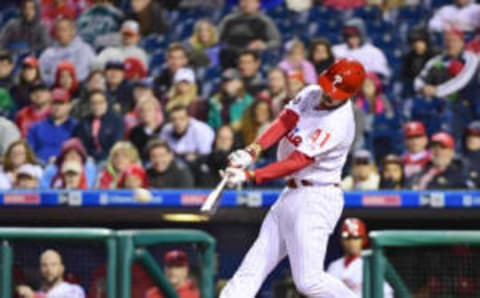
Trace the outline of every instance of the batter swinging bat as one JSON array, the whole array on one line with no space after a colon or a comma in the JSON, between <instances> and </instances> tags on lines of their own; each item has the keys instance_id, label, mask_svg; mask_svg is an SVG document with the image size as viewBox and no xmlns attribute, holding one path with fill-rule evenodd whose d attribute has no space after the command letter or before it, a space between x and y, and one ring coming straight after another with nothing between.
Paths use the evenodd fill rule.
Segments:
<instances>
[{"instance_id":1,"label":"batter swinging bat","mask_svg":"<svg viewBox=\"0 0 480 298\"><path fill-rule=\"evenodd\" d=\"M209 216L213 216L215 214L221 200L221 195L226 186L228 178L225 176L208 196L201 207L200 210L201 213Z\"/></svg>"}]
</instances>

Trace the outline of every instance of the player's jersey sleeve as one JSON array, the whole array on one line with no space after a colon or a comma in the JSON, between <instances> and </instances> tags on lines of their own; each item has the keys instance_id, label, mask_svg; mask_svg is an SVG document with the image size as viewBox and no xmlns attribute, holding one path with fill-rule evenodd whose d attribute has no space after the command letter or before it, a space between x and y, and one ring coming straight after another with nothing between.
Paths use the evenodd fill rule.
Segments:
<instances>
[{"instance_id":1,"label":"player's jersey sleeve","mask_svg":"<svg viewBox=\"0 0 480 298\"><path fill-rule=\"evenodd\" d=\"M320 103L320 99L322 94L322 90L318 86L314 85L309 85L301 90L285 107L285 108L293 111L301 116L301 115Z\"/></svg>"}]
</instances>

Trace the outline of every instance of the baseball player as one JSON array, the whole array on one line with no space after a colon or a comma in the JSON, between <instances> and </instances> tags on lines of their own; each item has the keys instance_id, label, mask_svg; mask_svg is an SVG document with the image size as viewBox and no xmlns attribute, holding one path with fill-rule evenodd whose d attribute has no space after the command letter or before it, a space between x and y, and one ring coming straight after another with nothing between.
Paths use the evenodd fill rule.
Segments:
<instances>
[{"instance_id":1,"label":"baseball player","mask_svg":"<svg viewBox=\"0 0 480 298\"><path fill-rule=\"evenodd\" d=\"M346 218L343 222L341 228L342 245L344 250L344 256L332 262L328 267L327 272L340 280L358 296L356 297L362 297L363 275L363 260L361 256L362 249L366 247L368 241L367 230L364 222L357 218ZM386 282L384 285L384 298L393 298L393 290Z\"/></svg>"},{"instance_id":2,"label":"baseball player","mask_svg":"<svg viewBox=\"0 0 480 298\"><path fill-rule=\"evenodd\" d=\"M233 152L230 157L230 166L224 171L231 186L250 181L258 184L282 177L286 178L287 186L266 216L257 239L247 254L238 270L221 293L220 298L253 298L266 277L282 259L288 255L294 281L299 292L308 297L334 297L345 298L356 297L354 293L339 280L324 272L323 266L328 238L341 214L343 207L343 196L339 184L341 177L341 171L354 138L355 128L352 105L349 99L354 95L362 84L365 77L365 70L357 60L341 59L334 63L318 77L318 85L310 85L301 90L289 103L276 119L255 142L244 149ZM246 170L260 153L279 141L277 156L279 161L254 171Z\"/></svg>"}]
</instances>

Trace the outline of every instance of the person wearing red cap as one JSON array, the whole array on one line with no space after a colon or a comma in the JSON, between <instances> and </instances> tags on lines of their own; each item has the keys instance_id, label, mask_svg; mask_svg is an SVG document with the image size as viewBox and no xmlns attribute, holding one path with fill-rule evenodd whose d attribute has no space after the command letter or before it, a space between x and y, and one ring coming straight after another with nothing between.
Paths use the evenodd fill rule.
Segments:
<instances>
[{"instance_id":1,"label":"person wearing red cap","mask_svg":"<svg viewBox=\"0 0 480 298\"><path fill-rule=\"evenodd\" d=\"M410 121L405 124L404 129L404 137L406 148L406 150L402 156L404 167L404 171L407 178L422 171L425 166L430 160L430 153L427 148L428 142L428 138L426 132L425 127L422 122L416 121Z\"/></svg>"},{"instance_id":2,"label":"person wearing red cap","mask_svg":"<svg viewBox=\"0 0 480 298\"><path fill-rule=\"evenodd\" d=\"M164 270L167 278L176 291L179 298L200 298L200 291L196 285L189 277L189 263L187 254L181 250L173 250L166 253L164 257L164 261L165 265ZM162 298L164 297L157 287L152 287L146 293L145 298Z\"/></svg>"},{"instance_id":3,"label":"person wearing red cap","mask_svg":"<svg viewBox=\"0 0 480 298\"><path fill-rule=\"evenodd\" d=\"M57 66L55 74L55 79L54 86L58 88L62 88L68 90L72 99L78 98L79 94L79 82L77 78L76 70L74 65L68 61L61 61Z\"/></svg>"},{"instance_id":4,"label":"person wearing red cap","mask_svg":"<svg viewBox=\"0 0 480 298\"><path fill-rule=\"evenodd\" d=\"M148 181L148 177L146 172L140 164L133 163L133 164L128 165L126 169L121 173L118 182L118 188L134 189L139 188L145 188L149 185Z\"/></svg>"},{"instance_id":5,"label":"person wearing red cap","mask_svg":"<svg viewBox=\"0 0 480 298\"><path fill-rule=\"evenodd\" d=\"M422 172L412 177L411 183L414 189L424 190L425 189L464 189L469 188L469 181L466 173L466 169L462 162L455 158L455 141L449 133L445 132L439 132L434 134L433 134L430 140L431 162L428 163Z\"/></svg>"},{"instance_id":6,"label":"person wearing red cap","mask_svg":"<svg viewBox=\"0 0 480 298\"><path fill-rule=\"evenodd\" d=\"M328 273L342 281L348 287L359 297L362 297L363 281L363 260L361 256L362 250L368 246L368 238L366 225L360 218L351 218L346 218L341 225L341 242L344 252L344 256L330 263L327 269ZM384 285L384 298L393 298L394 296L393 289L386 283Z\"/></svg>"},{"instance_id":7,"label":"person wearing red cap","mask_svg":"<svg viewBox=\"0 0 480 298\"><path fill-rule=\"evenodd\" d=\"M14 86L11 92L15 100L17 108L20 109L26 106L30 103L30 98L31 88L35 85L41 83L40 70L38 64L38 60L33 56L26 56L22 61L20 71L17 78L17 82Z\"/></svg>"},{"instance_id":8,"label":"person wearing red cap","mask_svg":"<svg viewBox=\"0 0 480 298\"><path fill-rule=\"evenodd\" d=\"M310 85L301 90L274 121L254 142L245 148L233 152L229 157L229 165L224 174L229 186L236 186L248 181L257 184L285 177L287 186L264 220L258 237L243 261L237 272L222 291L220 298L254 298L264 280L283 258L289 257L295 285L299 292L308 297L329 297L352 298L357 296L339 280L324 272L323 265L328 239L339 218L343 208L343 195L340 188L341 172L354 139L355 127L352 103L350 99L356 94L362 85L366 75L365 70L359 61L348 59L339 59L318 77L318 85ZM278 161L253 171L247 170L261 153L278 142Z\"/></svg>"},{"instance_id":9,"label":"person wearing red cap","mask_svg":"<svg viewBox=\"0 0 480 298\"><path fill-rule=\"evenodd\" d=\"M292 98L306 86L305 82L304 77L302 72L298 71L291 71L287 73L287 82L288 98Z\"/></svg>"},{"instance_id":10,"label":"person wearing red cap","mask_svg":"<svg viewBox=\"0 0 480 298\"><path fill-rule=\"evenodd\" d=\"M56 157L60 153L60 149L63 143L72 137L75 129L77 126L77 121L70 116L71 105L69 92L64 89L57 88L52 91L52 102L51 113L49 117L35 124L29 128L27 135L28 142L39 159L46 163L52 158Z\"/></svg>"}]
</instances>

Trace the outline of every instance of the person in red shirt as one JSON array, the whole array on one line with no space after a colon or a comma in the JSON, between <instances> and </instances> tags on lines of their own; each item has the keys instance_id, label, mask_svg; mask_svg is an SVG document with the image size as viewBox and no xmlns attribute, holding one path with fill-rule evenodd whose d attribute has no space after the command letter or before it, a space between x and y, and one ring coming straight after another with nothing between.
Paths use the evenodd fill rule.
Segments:
<instances>
[{"instance_id":1,"label":"person in red shirt","mask_svg":"<svg viewBox=\"0 0 480 298\"><path fill-rule=\"evenodd\" d=\"M189 264L187 255L184 251L178 250L173 250L166 253L164 258L165 262L165 273L168 279L174 288L175 288L179 298L200 298L200 294L199 290L196 285L192 280L188 278L189 272ZM162 298L164 297L160 291L157 287L149 288L146 293L145 298Z\"/></svg>"},{"instance_id":2,"label":"person in red shirt","mask_svg":"<svg viewBox=\"0 0 480 298\"><path fill-rule=\"evenodd\" d=\"M404 129L404 136L405 140L406 150L402 157L404 168L405 177L411 177L412 175L420 173L424 168L431 158L430 153L427 148L428 143L428 139L424 125L420 122L415 121L411 121L406 123Z\"/></svg>"},{"instance_id":3,"label":"person in red shirt","mask_svg":"<svg viewBox=\"0 0 480 298\"><path fill-rule=\"evenodd\" d=\"M51 95L50 91L46 85L42 83L38 83L32 87L30 94L30 98L31 104L21 109L18 113L15 119L16 124L20 130L22 137L26 137L29 128L34 124L48 117L50 113Z\"/></svg>"}]
</instances>

